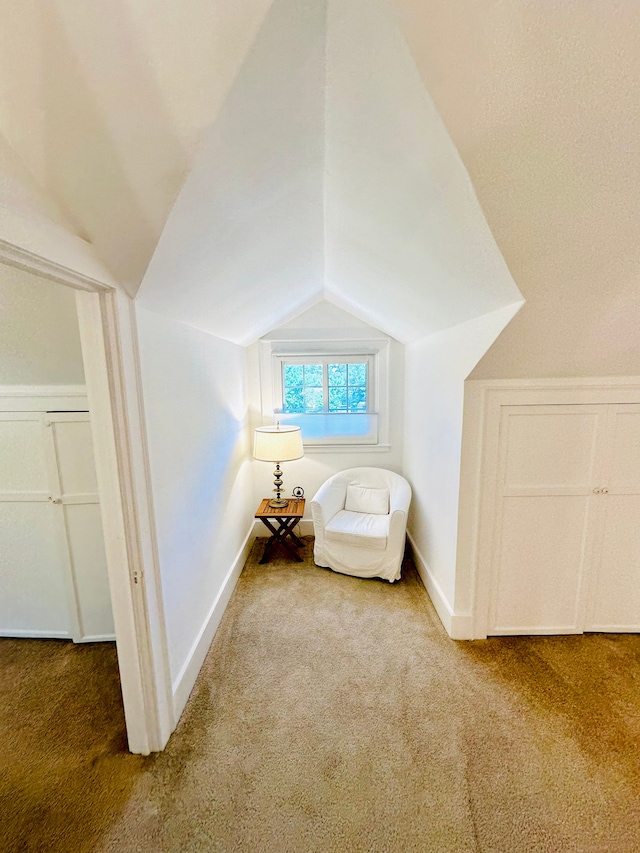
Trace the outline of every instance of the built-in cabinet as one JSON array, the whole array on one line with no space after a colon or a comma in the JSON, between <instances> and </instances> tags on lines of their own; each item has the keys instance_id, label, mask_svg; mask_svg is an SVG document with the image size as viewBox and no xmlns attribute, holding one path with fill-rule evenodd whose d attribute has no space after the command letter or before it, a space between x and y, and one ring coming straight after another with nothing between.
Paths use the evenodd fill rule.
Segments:
<instances>
[{"instance_id":1,"label":"built-in cabinet","mask_svg":"<svg viewBox=\"0 0 640 853\"><path fill-rule=\"evenodd\" d=\"M486 634L561 634L588 631L640 631L640 403L600 404L503 405L499 407L495 480L490 489L490 514L485 517L484 550L479 569L485 576Z\"/></svg>"},{"instance_id":2,"label":"built-in cabinet","mask_svg":"<svg viewBox=\"0 0 640 853\"><path fill-rule=\"evenodd\" d=\"M70 638L77 642L115 639L88 412L0 412L0 623L0 636Z\"/></svg>"}]
</instances>

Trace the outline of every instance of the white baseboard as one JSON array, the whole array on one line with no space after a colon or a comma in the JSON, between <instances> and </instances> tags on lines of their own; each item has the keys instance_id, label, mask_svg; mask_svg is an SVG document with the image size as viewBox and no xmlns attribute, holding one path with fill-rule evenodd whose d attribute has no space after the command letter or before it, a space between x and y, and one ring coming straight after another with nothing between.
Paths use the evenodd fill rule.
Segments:
<instances>
[{"instance_id":1,"label":"white baseboard","mask_svg":"<svg viewBox=\"0 0 640 853\"><path fill-rule=\"evenodd\" d=\"M88 635L84 636L74 642L80 643L103 642L115 642L116 638L115 634L103 634L99 635Z\"/></svg>"},{"instance_id":2,"label":"white baseboard","mask_svg":"<svg viewBox=\"0 0 640 853\"><path fill-rule=\"evenodd\" d=\"M299 536L314 535L313 522L311 519L302 519L294 529L295 534ZM257 518L254 525L254 535L261 538L270 536L271 535L265 525Z\"/></svg>"},{"instance_id":3,"label":"white baseboard","mask_svg":"<svg viewBox=\"0 0 640 853\"><path fill-rule=\"evenodd\" d=\"M33 639L62 639L73 640L72 635L67 631L54 631L28 630L16 630L8 629L6 630L0 630L0 638Z\"/></svg>"},{"instance_id":4,"label":"white baseboard","mask_svg":"<svg viewBox=\"0 0 640 853\"><path fill-rule=\"evenodd\" d=\"M173 682L172 687L175 720L178 721L184 709L224 613L247 559L254 540L254 529L253 524L245 539L243 544L225 578L218 593L181 669Z\"/></svg>"},{"instance_id":5,"label":"white baseboard","mask_svg":"<svg viewBox=\"0 0 640 853\"><path fill-rule=\"evenodd\" d=\"M473 617L469 614L456 614L416 545L410 533L406 533L412 552L416 568L428 594L445 629L451 638L457 640L466 640L473 639Z\"/></svg>"}]
</instances>

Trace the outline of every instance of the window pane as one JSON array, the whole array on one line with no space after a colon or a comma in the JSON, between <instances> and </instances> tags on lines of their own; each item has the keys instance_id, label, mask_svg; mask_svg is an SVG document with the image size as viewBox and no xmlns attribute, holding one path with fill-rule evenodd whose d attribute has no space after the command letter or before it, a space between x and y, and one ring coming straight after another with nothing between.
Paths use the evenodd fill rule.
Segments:
<instances>
[{"instance_id":1,"label":"window pane","mask_svg":"<svg viewBox=\"0 0 640 853\"><path fill-rule=\"evenodd\" d=\"M335 385L340 386L346 386L347 382L347 364L328 364L328 382L329 386Z\"/></svg>"},{"instance_id":2,"label":"window pane","mask_svg":"<svg viewBox=\"0 0 640 853\"><path fill-rule=\"evenodd\" d=\"M304 364L304 386L322 387L322 381L323 375L322 364Z\"/></svg>"},{"instance_id":3,"label":"window pane","mask_svg":"<svg viewBox=\"0 0 640 853\"><path fill-rule=\"evenodd\" d=\"M304 412L304 395L302 387L298 388L288 389L285 392L284 411L290 413L300 413Z\"/></svg>"},{"instance_id":4,"label":"window pane","mask_svg":"<svg viewBox=\"0 0 640 853\"><path fill-rule=\"evenodd\" d=\"M348 392L348 412L366 412L367 408L366 397L366 387L362 386L360 387L349 387Z\"/></svg>"},{"instance_id":5,"label":"window pane","mask_svg":"<svg viewBox=\"0 0 640 853\"><path fill-rule=\"evenodd\" d=\"M366 385L367 379L367 363L350 363L348 366L348 385Z\"/></svg>"},{"instance_id":6,"label":"window pane","mask_svg":"<svg viewBox=\"0 0 640 853\"><path fill-rule=\"evenodd\" d=\"M283 379L285 388L288 388L296 386L302 386L303 382L303 365L284 365Z\"/></svg>"},{"instance_id":7,"label":"window pane","mask_svg":"<svg viewBox=\"0 0 640 853\"><path fill-rule=\"evenodd\" d=\"M329 387L329 412L347 412L347 389L344 387Z\"/></svg>"},{"instance_id":8,"label":"window pane","mask_svg":"<svg viewBox=\"0 0 640 853\"><path fill-rule=\"evenodd\" d=\"M308 413L321 412L323 407L323 393L322 388L310 388L306 387L304 390L304 411Z\"/></svg>"}]
</instances>

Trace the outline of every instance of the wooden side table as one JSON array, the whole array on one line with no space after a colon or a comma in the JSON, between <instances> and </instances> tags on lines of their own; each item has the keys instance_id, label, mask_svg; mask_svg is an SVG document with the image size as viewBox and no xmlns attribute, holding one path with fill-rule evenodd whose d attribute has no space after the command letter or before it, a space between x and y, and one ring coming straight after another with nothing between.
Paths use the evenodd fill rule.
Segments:
<instances>
[{"instance_id":1,"label":"wooden side table","mask_svg":"<svg viewBox=\"0 0 640 853\"><path fill-rule=\"evenodd\" d=\"M303 561L295 549L303 545L302 541L294 534L293 530L296 525L303 517L305 504L305 499L288 499L286 507L274 508L269 506L270 498L264 498L255 514L271 532L271 536L266 544L262 559L258 562L262 564L268 562L274 547L277 542L281 543L290 555L298 562Z\"/></svg>"}]
</instances>

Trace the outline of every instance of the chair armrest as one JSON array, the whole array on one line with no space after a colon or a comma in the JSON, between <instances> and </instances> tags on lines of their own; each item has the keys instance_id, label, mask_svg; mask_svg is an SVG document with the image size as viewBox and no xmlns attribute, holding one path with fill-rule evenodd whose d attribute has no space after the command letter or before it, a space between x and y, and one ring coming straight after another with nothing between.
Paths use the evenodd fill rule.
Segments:
<instances>
[{"instance_id":1,"label":"chair armrest","mask_svg":"<svg viewBox=\"0 0 640 853\"><path fill-rule=\"evenodd\" d=\"M408 482L405 480L398 483L396 487L393 491L390 497L390 512L391 514L398 510L408 514L409 508L411 503L412 495L411 487Z\"/></svg>"},{"instance_id":2,"label":"chair armrest","mask_svg":"<svg viewBox=\"0 0 640 853\"><path fill-rule=\"evenodd\" d=\"M319 488L311 502L312 517L324 526L328 523L335 514L344 508L346 492L346 486L328 481Z\"/></svg>"},{"instance_id":3,"label":"chair armrest","mask_svg":"<svg viewBox=\"0 0 640 853\"><path fill-rule=\"evenodd\" d=\"M407 518L407 513L402 510L396 510L391 514L389 528L388 539L390 546L394 547L402 545L406 534Z\"/></svg>"}]
</instances>

